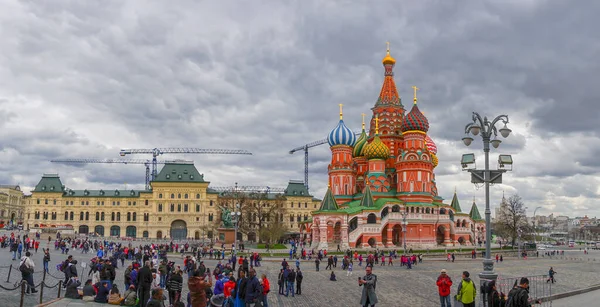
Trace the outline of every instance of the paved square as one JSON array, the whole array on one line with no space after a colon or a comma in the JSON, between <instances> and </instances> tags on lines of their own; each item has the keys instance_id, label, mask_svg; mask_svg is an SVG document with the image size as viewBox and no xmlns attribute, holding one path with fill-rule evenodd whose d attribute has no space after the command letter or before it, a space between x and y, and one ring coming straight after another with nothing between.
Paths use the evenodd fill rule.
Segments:
<instances>
[{"instance_id":1,"label":"paved square","mask_svg":"<svg viewBox=\"0 0 600 307\"><path fill-rule=\"evenodd\" d=\"M465 270L470 271L475 282L479 282L477 275L481 268L481 259L472 260L458 257L455 263L430 259L425 256L423 263L416 266L411 270L407 270L396 261L393 267L376 265L373 273L378 275L377 293L381 306L436 306L439 302L435 281L442 267L447 269L454 282L452 293L456 291L461 272ZM346 276L346 271L341 271L340 267L336 268L337 282L329 281L330 271L323 270L326 265L321 264L321 272L315 272L314 262L302 261L301 265L304 275L303 294L294 298L278 295L277 279L281 258L265 259L262 267L257 267L257 274L266 273L272 285L269 301L270 306L359 306L362 288L357 285L357 276L364 276L364 268L355 264L353 276ZM496 271L503 277L513 277L525 275L537 275L546 274L549 267L553 266L557 273L557 282L551 292L558 293L584 288L600 282L597 277L600 272L600 251L592 251L587 256L579 251L567 251L564 256L568 259L529 258L529 260L517 260L511 257L496 266ZM12 260L8 249L2 249L0 253L0 284L5 287L13 287L20 279L20 273L16 269L18 262ZM46 282L54 286L63 275L56 271L56 265L67 257L51 248L51 270ZM5 306L18 306L20 291L0 291L0 298ZM41 250L32 257L36 264L34 279L36 286L41 280L42 254ZM79 251L70 252L78 262L87 262L95 254L83 254ZM24 306L35 306L39 301L39 294L26 296ZM57 296L57 288L44 290L44 303L51 300ZM123 289L123 267L118 267L116 283ZM204 260L206 265L212 270L218 261L212 260ZM184 264L181 257L173 255L169 258L180 265ZM9 283L5 282L8 275L8 267L11 263L13 267ZM184 275L184 298L187 293L186 279ZM89 270L86 268L82 281L87 279ZM66 306L64 301L53 306ZM81 276L81 266L78 270Z\"/></svg>"}]
</instances>

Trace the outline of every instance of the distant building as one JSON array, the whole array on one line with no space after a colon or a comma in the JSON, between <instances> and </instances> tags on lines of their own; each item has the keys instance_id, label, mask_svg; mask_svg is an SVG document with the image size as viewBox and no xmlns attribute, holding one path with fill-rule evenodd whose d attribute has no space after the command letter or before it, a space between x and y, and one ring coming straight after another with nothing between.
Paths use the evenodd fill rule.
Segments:
<instances>
[{"instance_id":1,"label":"distant building","mask_svg":"<svg viewBox=\"0 0 600 307\"><path fill-rule=\"evenodd\" d=\"M0 185L0 224L2 228L6 225L15 226L23 224L24 210L24 201L25 197L19 185Z\"/></svg>"},{"instance_id":2,"label":"distant building","mask_svg":"<svg viewBox=\"0 0 600 307\"><path fill-rule=\"evenodd\" d=\"M45 174L27 199L26 214L26 228L63 225L72 226L77 234L93 234L109 237L187 239L216 238L216 230L220 224L222 212L218 205L225 197L222 192L209 187L210 182L205 180L192 163L166 163L151 184L151 190L127 190L97 189L71 190L64 186L58 174ZM278 201L283 201L286 217L281 213L280 220L289 225L290 235L299 235L301 222L308 220L311 211L316 210L320 200L313 198L301 182L291 181L284 193L268 193L264 205L270 205ZM239 238L252 241L257 241L257 232L250 229L244 234L239 234ZM243 215L242 220L256 218ZM20 216L14 209L15 215Z\"/></svg>"}]
</instances>

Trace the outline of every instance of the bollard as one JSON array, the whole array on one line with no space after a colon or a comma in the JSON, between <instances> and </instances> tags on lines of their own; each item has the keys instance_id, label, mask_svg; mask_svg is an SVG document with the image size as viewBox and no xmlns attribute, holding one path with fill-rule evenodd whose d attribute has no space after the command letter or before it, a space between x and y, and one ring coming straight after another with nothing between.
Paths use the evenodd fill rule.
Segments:
<instances>
[{"instance_id":1,"label":"bollard","mask_svg":"<svg viewBox=\"0 0 600 307\"><path fill-rule=\"evenodd\" d=\"M21 284L21 294L20 303L20 307L23 307L24 303L24 299L25 293L26 282L24 281L22 281Z\"/></svg>"},{"instance_id":2,"label":"bollard","mask_svg":"<svg viewBox=\"0 0 600 307\"><path fill-rule=\"evenodd\" d=\"M9 281L12 270L12 263L9 268L9 271L6 282L8 283Z\"/></svg>"},{"instance_id":3,"label":"bollard","mask_svg":"<svg viewBox=\"0 0 600 307\"><path fill-rule=\"evenodd\" d=\"M43 295L45 282L46 276L46 270L44 270L43 273L42 281L40 285L40 293L39 304L42 304L43 302Z\"/></svg>"},{"instance_id":4,"label":"bollard","mask_svg":"<svg viewBox=\"0 0 600 307\"><path fill-rule=\"evenodd\" d=\"M58 287L58 294L57 298L60 298L61 294L62 284L62 280L59 280Z\"/></svg>"}]
</instances>

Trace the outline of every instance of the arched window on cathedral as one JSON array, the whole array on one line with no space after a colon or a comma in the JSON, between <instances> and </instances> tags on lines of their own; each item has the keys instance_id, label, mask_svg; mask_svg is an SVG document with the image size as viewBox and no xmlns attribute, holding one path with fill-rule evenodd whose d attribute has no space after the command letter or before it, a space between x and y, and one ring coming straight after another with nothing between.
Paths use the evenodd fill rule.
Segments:
<instances>
[{"instance_id":1,"label":"arched window on cathedral","mask_svg":"<svg viewBox=\"0 0 600 307\"><path fill-rule=\"evenodd\" d=\"M367 223L370 224L375 224L377 222L377 218L375 214L372 213L367 216Z\"/></svg>"}]
</instances>

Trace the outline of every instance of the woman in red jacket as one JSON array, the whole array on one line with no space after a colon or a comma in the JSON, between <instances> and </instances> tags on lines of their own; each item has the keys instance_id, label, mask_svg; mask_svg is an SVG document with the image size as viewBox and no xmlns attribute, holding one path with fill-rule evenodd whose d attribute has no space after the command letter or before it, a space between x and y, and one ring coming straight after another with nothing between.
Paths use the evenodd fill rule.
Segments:
<instances>
[{"instance_id":1,"label":"woman in red jacket","mask_svg":"<svg viewBox=\"0 0 600 307\"><path fill-rule=\"evenodd\" d=\"M451 278L447 275L447 270L443 269L442 268L440 276L438 278L436 283L438 287L440 298L441 307L451 307L451 303L450 294L451 290L452 282Z\"/></svg>"},{"instance_id":2,"label":"woman in red jacket","mask_svg":"<svg viewBox=\"0 0 600 307\"><path fill-rule=\"evenodd\" d=\"M268 300L267 295L270 291L270 283L265 274L262 274L261 278L263 289L263 305L264 307L268 307Z\"/></svg>"}]
</instances>

